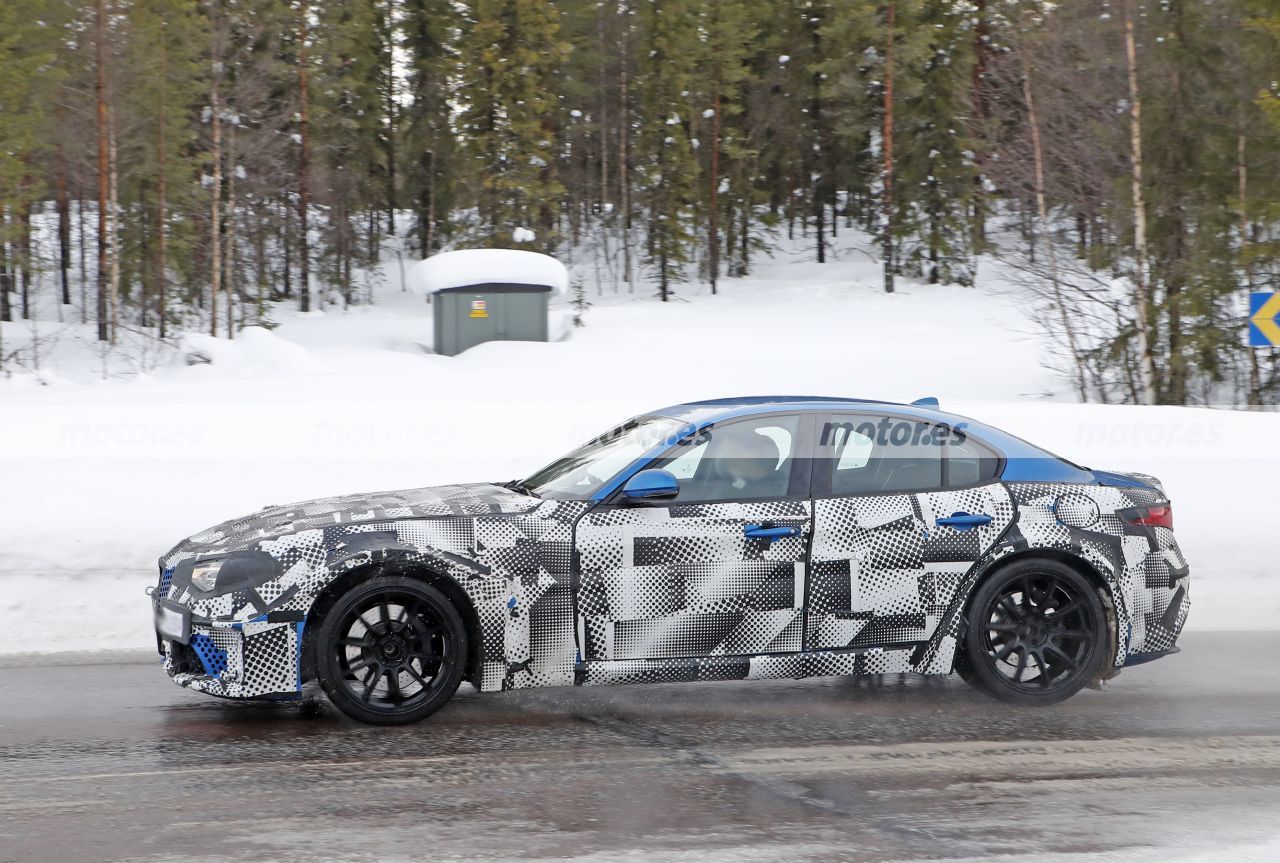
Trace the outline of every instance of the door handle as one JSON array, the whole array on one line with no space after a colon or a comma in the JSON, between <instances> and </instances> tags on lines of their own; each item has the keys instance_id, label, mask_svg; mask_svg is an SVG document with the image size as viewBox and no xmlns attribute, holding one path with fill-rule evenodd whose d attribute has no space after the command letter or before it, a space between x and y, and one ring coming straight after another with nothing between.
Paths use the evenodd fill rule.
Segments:
<instances>
[{"instance_id":1,"label":"door handle","mask_svg":"<svg viewBox=\"0 0 1280 863\"><path fill-rule=\"evenodd\" d=\"M950 516L936 519L936 524L940 526L950 526L959 531L966 531L975 527L990 524L993 520L992 516L984 514L973 515L962 512L956 512Z\"/></svg>"},{"instance_id":2,"label":"door handle","mask_svg":"<svg viewBox=\"0 0 1280 863\"><path fill-rule=\"evenodd\" d=\"M746 524L744 528L744 536L751 538L761 538L774 539L798 536L801 532L801 528L796 526L765 526L758 524Z\"/></svg>"}]
</instances>

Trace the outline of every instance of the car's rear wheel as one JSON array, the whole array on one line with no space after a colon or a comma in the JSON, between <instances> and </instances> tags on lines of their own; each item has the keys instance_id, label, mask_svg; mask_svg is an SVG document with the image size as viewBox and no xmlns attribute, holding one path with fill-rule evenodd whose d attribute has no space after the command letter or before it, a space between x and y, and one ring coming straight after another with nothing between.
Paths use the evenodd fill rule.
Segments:
<instances>
[{"instance_id":1,"label":"car's rear wheel","mask_svg":"<svg viewBox=\"0 0 1280 863\"><path fill-rule=\"evenodd\" d=\"M467 650L467 636L464 622L450 601L439 590L415 578L382 576L360 583L338 598L326 614L316 641L316 667L321 685L333 704L346 715L367 723L387 725L417 722L442 707L456 691L462 678Z\"/></svg>"},{"instance_id":2,"label":"car's rear wheel","mask_svg":"<svg viewBox=\"0 0 1280 863\"><path fill-rule=\"evenodd\" d=\"M1027 705L1053 704L1069 698L1094 678L1105 655L1108 630L1104 607L1094 586L1076 570L1052 560L1024 560L1007 566L981 584L970 607L962 661L966 680L988 694L1008 702Z\"/></svg>"}]
</instances>

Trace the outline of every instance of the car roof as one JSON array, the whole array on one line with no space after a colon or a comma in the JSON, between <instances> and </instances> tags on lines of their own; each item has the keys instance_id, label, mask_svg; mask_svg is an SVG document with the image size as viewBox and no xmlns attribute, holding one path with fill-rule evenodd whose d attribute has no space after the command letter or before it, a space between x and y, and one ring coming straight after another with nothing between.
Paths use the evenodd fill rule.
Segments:
<instances>
[{"instance_id":1,"label":"car roof","mask_svg":"<svg viewBox=\"0 0 1280 863\"><path fill-rule=\"evenodd\" d=\"M712 422L739 416L796 410L820 410L857 409L863 407L889 407L906 409L908 415L944 418L951 416L939 410L937 399L930 397L908 404L879 400L842 397L815 396L771 395L708 399L674 405L651 412L656 415L700 423Z\"/></svg>"},{"instance_id":2,"label":"car roof","mask_svg":"<svg viewBox=\"0 0 1280 863\"><path fill-rule=\"evenodd\" d=\"M875 409L897 415L959 426L999 452L1006 461L1002 476L1007 481L1049 481L1086 483L1096 481L1091 472L1010 433L965 416L943 411L936 398L926 397L909 404L867 399L821 396L757 396L711 399L675 405L652 412L652 414L682 420L698 428L726 420L752 415L794 411L817 411Z\"/></svg>"}]
</instances>

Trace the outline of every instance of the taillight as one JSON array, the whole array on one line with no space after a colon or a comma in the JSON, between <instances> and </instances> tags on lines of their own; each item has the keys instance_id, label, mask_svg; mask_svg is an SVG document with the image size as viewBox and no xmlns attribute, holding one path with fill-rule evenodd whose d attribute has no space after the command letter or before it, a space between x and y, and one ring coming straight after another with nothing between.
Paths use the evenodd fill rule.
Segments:
<instances>
[{"instance_id":1,"label":"taillight","mask_svg":"<svg viewBox=\"0 0 1280 863\"><path fill-rule=\"evenodd\" d=\"M1131 524L1166 528L1172 530L1173 526L1172 509L1170 504L1166 505L1134 509L1125 511L1122 516L1126 522Z\"/></svg>"}]
</instances>

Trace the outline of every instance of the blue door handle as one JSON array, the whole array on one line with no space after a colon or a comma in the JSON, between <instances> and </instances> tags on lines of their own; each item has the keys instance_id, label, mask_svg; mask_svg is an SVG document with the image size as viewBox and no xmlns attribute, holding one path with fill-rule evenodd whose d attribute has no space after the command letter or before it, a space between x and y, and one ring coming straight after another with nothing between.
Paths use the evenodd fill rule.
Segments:
<instances>
[{"instance_id":1,"label":"blue door handle","mask_svg":"<svg viewBox=\"0 0 1280 863\"><path fill-rule=\"evenodd\" d=\"M936 519L936 524L940 526L950 526L959 531L966 531L972 528L989 524L993 520L991 516L983 514L973 515L962 512L956 512L950 516Z\"/></svg>"},{"instance_id":2,"label":"blue door handle","mask_svg":"<svg viewBox=\"0 0 1280 863\"><path fill-rule=\"evenodd\" d=\"M747 524L744 528L744 536L751 538L764 538L773 539L798 536L802 530L798 527L794 526L768 527L757 524Z\"/></svg>"}]
</instances>

